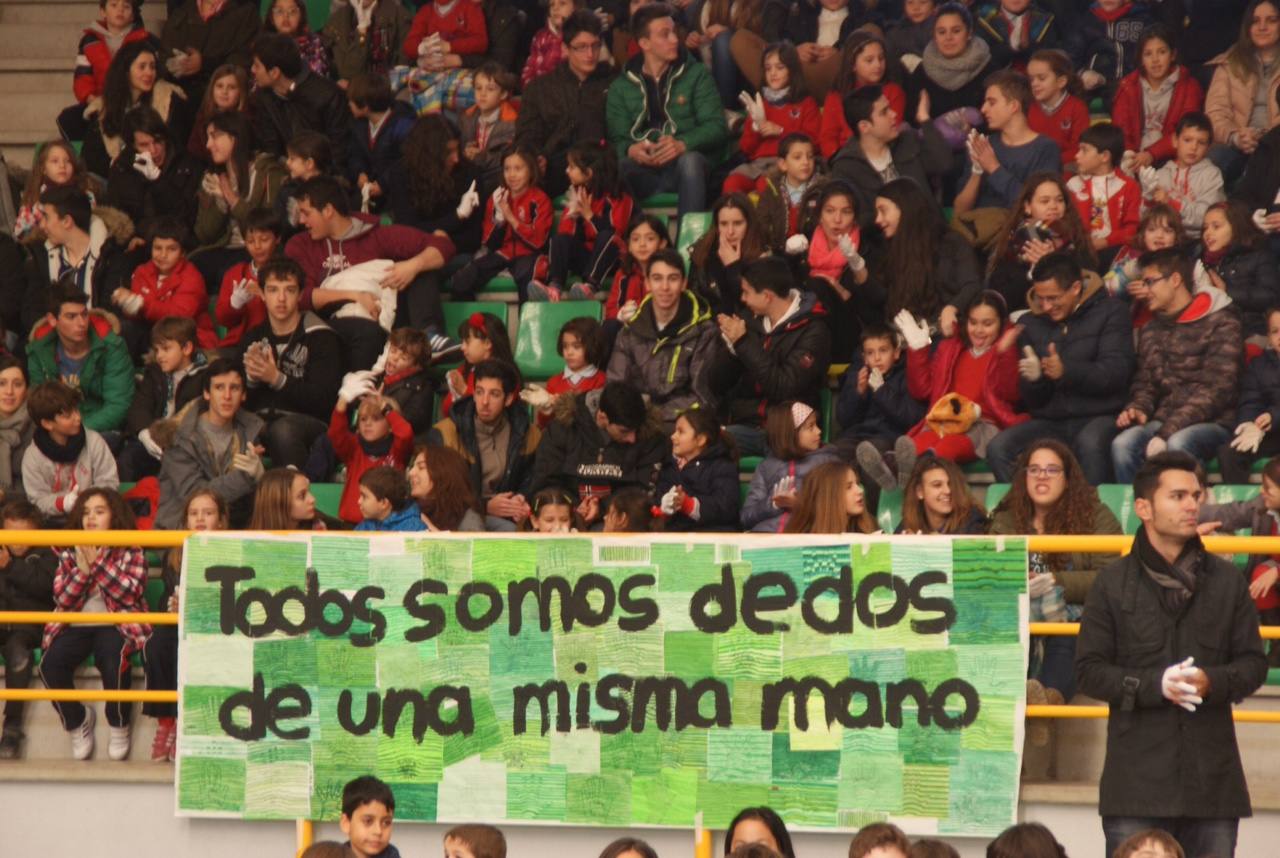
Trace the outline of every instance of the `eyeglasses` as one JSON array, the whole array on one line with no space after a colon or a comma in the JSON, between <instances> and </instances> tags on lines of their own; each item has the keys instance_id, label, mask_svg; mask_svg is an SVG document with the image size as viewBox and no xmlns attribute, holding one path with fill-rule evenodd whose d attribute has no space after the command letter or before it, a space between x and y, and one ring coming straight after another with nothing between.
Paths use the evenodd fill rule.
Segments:
<instances>
[{"instance_id":1,"label":"eyeglasses","mask_svg":"<svg viewBox=\"0 0 1280 858\"><path fill-rule=\"evenodd\" d=\"M592 53L598 51L601 46L601 41L592 41L569 44L568 49L576 53Z\"/></svg>"},{"instance_id":2,"label":"eyeglasses","mask_svg":"<svg viewBox=\"0 0 1280 858\"><path fill-rule=\"evenodd\" d=\"M1163 275L1155 278L1142 278L1141 281L1144 286L1149 289L1152 288L1155 284L1167 279L1169 275Z\"/></svg>"},{"instance_id":3,"label":"eyeglasses","mask_svg":"<svg viewBox=\"0 0 1280 858\"><path fill-rule=\"evenodd\" d=\"M1060 466L1027 466L1027 474L1033 477L1056 477L1064 474L1064 468Z\"/></svg>"}]
</instances>

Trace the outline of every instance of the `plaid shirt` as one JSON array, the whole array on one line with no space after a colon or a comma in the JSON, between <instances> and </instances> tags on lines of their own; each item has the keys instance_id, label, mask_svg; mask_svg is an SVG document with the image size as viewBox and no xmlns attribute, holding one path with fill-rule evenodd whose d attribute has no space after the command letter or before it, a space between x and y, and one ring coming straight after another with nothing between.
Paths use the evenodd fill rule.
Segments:
<instances>
[{"instance_id":1,"label":"plaid shirt","mask_svg":"<svg viewBox=\"0 0 1280 858\"><path fill-rule=\"evenodd\" d=\"M144 598L147 575L147 565L144 553L140 548L103 548L87 573L79 569L74 548L60 551L53 591L56 611L76 612L81 611L95 584L101 594L109 612L144 612L149 610ZM132 652L141 650L151 632L151 626L135 623L119 625L119 631L126 641L121 670L128 669L128 657ZM66 626L62 623L50 623L45 626L42 647L47 650L53 640Z\"/></svg>"}]
</instances>

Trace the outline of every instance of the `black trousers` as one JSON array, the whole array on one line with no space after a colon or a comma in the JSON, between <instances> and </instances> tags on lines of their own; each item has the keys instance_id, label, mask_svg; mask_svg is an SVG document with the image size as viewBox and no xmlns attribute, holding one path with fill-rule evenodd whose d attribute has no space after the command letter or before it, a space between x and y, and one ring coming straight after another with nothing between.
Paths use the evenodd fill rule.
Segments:
<instances>
[{"instance_id":1,"label":"black trousers","mask_svg":"<svg viewBox=\"0 0 1280 858\"><path fill-rule=\"evenodd\" d=\"M450 290L457 301L473 301L479 289L504 270L509 270L516 284L521 303L527 299L526 287L533 276L537 256L532 254L511 260L498 253L490 251L475 257L466 265L454 274L450 284Z\"/></svg>"},{"instance_id":2,"label":"black trousers","mask_svg":"<svg viewBox=\"0 0 1280 858\"><path fill-rule=\"evenodd\" d=\"M153 631L144 648L144 667L146 678L147 690L175 690L177 686L178 658L178 633L177 626L153 626ZM177 705L173 703L144 703L142 709L143 714L154 718L169 717L177 717Z\"/></svg>"},{"instance_id":3,"label":"black trousers","mask_svg":"<svg viewBox=\"0 0 1280 858\"><path fill-rule=\"evenodd\" d=\"M42 626L14 625L8 627L8 631L0 631L0 654L4 658L5 686L10 689L24 689L29 687L34 670L34 650L40 646L42 633ZM5 703L3 721L4 727L22 727L25 701L11 700Z\"/></svg>"},{"instance_id":4,"label":"black trousers","mask_svg":"<svg viewBox=\"0 0 1280 858\"><path fill-rule=\"evenodd\" d=\"M47 687L53 689L74 689L74 671L92 654L104 689L127 689L131 687L130 667L127 662L122 665L125 640L116 626L90 626L70 625L57 635L43 655L40 667L41 677ZM53 705L61 718L64 728L69 731L81 726L85 717L85 707L79 702L54 702ZM121 727L129 725L132 705L128 703L110 702L104 706L110 726Z\"/></svg>"},{"instance_id":5,"label":"black trousers","mask_svg":"<svg viewBox=\"0 0 1280 858\"><path fill-rule=\"evenodd\" d=\"M572 273L576 273L596 290L609 281L618 263L619 253L612 229L597 234L593 250L587 250L583 242L572 235L558 234L552 236L549 243L547 283L561 289L565 288L568 276Z\"/></svg>"}]
</instances>

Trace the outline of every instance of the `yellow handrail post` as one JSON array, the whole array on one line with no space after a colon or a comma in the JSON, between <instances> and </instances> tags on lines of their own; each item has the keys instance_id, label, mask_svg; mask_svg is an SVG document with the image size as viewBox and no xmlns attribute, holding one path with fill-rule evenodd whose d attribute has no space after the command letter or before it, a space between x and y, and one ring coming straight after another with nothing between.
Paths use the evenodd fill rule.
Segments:
<instances>
[{"instance_id":1,"label":"yellow handrail post","mask_svg":"<svg viewBox=\"0 0 1280 858\"><path fill-rule=\"evenodd\" d=\"M299 858L306 849L311 846L314 840L314 826L312 821L308 819L298 819L296 822L296 833L297 855Z\"/></svg>"}]
</instances>

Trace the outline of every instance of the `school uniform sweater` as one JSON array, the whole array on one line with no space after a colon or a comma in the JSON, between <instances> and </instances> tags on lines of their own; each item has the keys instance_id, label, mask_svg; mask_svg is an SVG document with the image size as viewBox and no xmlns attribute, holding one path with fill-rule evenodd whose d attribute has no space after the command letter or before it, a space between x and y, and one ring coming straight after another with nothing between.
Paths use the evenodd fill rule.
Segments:
<instances>
[{"instance_id":1,"label":"school uniform sweater","mask_svg":"<svg viewBox=\"0 0 1280 858\"><path fill-rule=\"evenodd\" d=\"M759 131L753 119L748 118L741 134L740 148L748 160L778 156L778 144L783 137L792 133L804 133L812 140L818 140L821 127L821 115L816 103L811 96L799 101L776 103L764 100L765 119L780 126L782 130L780 134L765 136Z\"/></svg>"},{"instance_id":2,"label":"school uniform sweater","mask_svg":"<svg viewBox=\"0 0 1280 858\"><path fill-rule=\"evenodd\" d=\"M510 198L509 205L515 217L515 223L498 223L495 219L495 207L491 196L486 204L482 243L495 252L510 260L543 252L546 248L553 222L553 204L545 192L536 187L530 187L518 196Z\"/></svg>"},{"instance_id":3,"label":"school uniform sweater","mask_svg":"<svg viewBox=\"0 0 1280 858\"><path fill-rule=\"evenodd\" d=\"M1114 172L1105 176L1073 176L1067 183L1068 190L1082 221L1093 239L1105 239L1109 247L1130 243L1136 233L1140 218L1142 190L1132 178Z\"/></svg>"}]
</instances>

